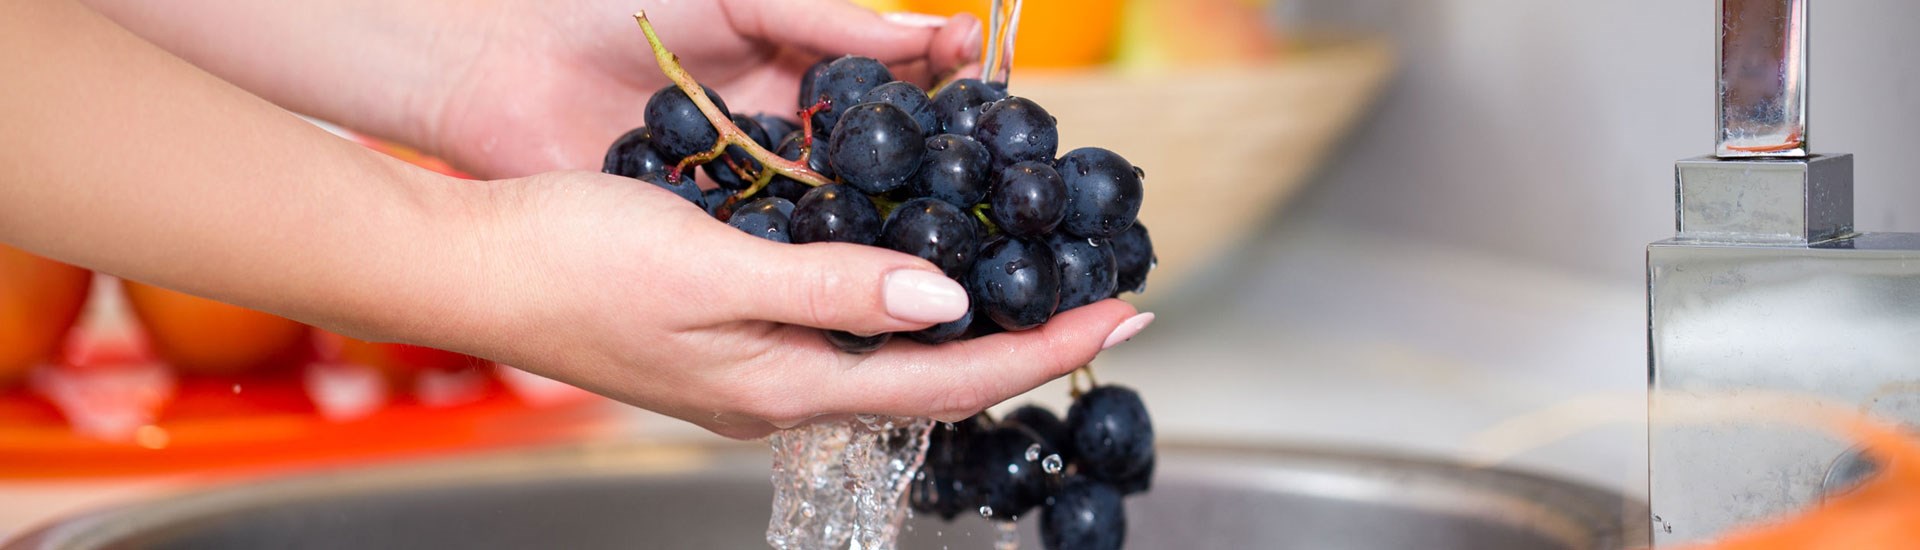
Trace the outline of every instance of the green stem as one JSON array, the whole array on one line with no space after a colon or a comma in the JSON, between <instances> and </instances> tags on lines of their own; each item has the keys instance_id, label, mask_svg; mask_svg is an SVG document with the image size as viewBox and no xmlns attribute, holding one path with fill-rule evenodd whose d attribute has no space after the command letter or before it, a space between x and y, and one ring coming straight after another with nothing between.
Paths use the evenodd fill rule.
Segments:
<instances>
[{"instance_id":1,"label":"green stem","mask_svg":"<svg viewBox=\"0 0 1920 550\"><path fill-rule=\"evenodd\" d=\"M712 161L723 154L728 144L723 140L715 145L713 149L684 158L676 166L674 171L669 175L669 179L675 182L692 167Z\"/></svg>"},{"instance_id":2,"label":"green stem","mask_svg":"<svg viewBox=\"0 0 1920 550\"><path fill-rule=\"evenodd\" d=\"M691 99L720 134L719 143L739 146L769 170L786 176L811 186L832 184L831 180L807 168L805 164L787 160L762 147L731 122L706 95L702 87L680 64L677 56L667 50L652 26L644 11L633 15L646 36L663 73Z\"/></svg>"},{"instance_id":3,"label":"green stem","mask_svg":"<svg viewBox=\"0 0 1920 550\"><path fill-rule=\"evenodd\" d=\"M977 204L969 210L983 225L987 230L990 235L1000 231L998 227L988 218L985 212L991 208L986 204Z\"/></svg>"}]
</instances>

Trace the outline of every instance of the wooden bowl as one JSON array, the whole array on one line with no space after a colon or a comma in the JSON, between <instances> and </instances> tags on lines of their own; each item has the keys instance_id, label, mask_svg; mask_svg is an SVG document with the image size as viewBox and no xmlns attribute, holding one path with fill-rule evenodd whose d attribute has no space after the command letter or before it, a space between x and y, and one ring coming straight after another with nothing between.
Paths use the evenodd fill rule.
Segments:
<instances>
[{"instance_id":1,"label":"wooden bowl","mask_svg":"<svg viewBox=\"0 0 1920 550\"><path fill-rule=\"evenodd\" d=\"M1037 101L1059 120L1062 153L1087 145L1111 149L1145 170L1147 191L1141 219L1149 227L1160 263L1148 282L1152 292L1131 300L1143 304L1183 284L1198 269L1263 224L1296 192L1365 112L1389 78L1395 64L1391 46L1380 38L1350 36L1307 39L1276 62L1258 66L1216 67L1147 74L1100 70L1064 72L1015 72L1012 86L1015 93Z\"/></svg>"}]
</instances>

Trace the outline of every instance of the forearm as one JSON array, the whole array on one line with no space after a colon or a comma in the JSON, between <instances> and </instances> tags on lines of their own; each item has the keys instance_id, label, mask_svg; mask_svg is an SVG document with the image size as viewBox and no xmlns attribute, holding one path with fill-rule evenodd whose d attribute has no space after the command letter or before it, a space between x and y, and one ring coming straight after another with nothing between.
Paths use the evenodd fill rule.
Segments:
<instances>
[{"instance_id":1,"label":"forearm","mask_svg":"<svg viewBox=\"0 0 1920 550\"><path fill-rule=\"evenodd\" d=\"M286 108L347 126L357 131L422 147L432 147L443 92L464 76L462 62L480 58L475 33L443 32L449 21L474 21L484 5L467 5L454 12L445 2L366 0L274 1L242 0L82 0L87 4L137 35L226 80Z\"/></svg>"},{"instance_id":2,"label":"forearm","mask_svg":"<svg viewBox=\"0 0 1920 550\"><path fill-rule=\"evenodd\" d=\"M69 262L356 333L434 341L466 329L452 322L473 317L473 307L445 290L473 285L467 260L476 256L479 237L459 223L465 206L452 180L413 168L334 137L150 45L79 4L59 0L0 1L0 70L8 82L0 88L0 241ZM448 321L432 327L424 319Z\"/></svg>"}]
</instances>

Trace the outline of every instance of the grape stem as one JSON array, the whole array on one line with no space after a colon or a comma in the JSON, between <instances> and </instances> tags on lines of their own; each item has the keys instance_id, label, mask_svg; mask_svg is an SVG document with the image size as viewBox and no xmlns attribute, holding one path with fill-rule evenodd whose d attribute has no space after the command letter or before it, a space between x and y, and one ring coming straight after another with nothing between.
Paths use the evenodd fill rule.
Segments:
<instances>
[{"instance_id":1,"label":"grape stem","mask_svg":"<svg viewBox=\"0 0 1920 550\"><path fill-rule=\"evenodd\" d=\"M986 211L991 209L988 204L977 204L969 210L974 216L983 226L991 234L1000 230L987 216Z\"/></svg>"},{"instance_id":2,"label":"grape stem","mask_svg":"<svg viewBox=\"0 0 1920 550\"><path fill-rule=\"evenodd\" d=\"M815 104L797 113L800 118L802 127L802 135L800 149L800 157L795 162L804 168L811 165L809 161L813 148L814 131L813 126L813 118L815 114L833 109L831 100L823 97Z\"/></svg>"},{"instance_id":3,"label":"grape stem","mask_svg":"<svg viewBox=\"0 0 1920 550\"><path fill-rule=\"evenodd\" d=\"M832 184L831 180L807 168L806 164L787 160L762 147L736 126L720 110L705 93L703 88L680 64L676 55L667 50L655 31L645 13L641 11L633 15L647 38L651 49L663 73L690 98L721 135L713 150L699 155L711 160L729 145L739 146L768 170L812 186ZM748 190L752 191L765 185L757 185ZM751 194L743 191L741 197Z\"/></svg>"},{"instance_id":4,"label":"grape stem","mask_svg":"<svg viewBox=\"0 0 1920 550\"><path fill-rule=\"evenodd\" d=\"M1077 400L1085 393L1095 388L1099 385L1093 374L1092 366L1090 363L1081 366L1069 373L1069 380L1070 394L1071 398ZM1081 377L1085 377L1087 385L1084 391L1080 384Z\"/></svg>"}]
</instances>

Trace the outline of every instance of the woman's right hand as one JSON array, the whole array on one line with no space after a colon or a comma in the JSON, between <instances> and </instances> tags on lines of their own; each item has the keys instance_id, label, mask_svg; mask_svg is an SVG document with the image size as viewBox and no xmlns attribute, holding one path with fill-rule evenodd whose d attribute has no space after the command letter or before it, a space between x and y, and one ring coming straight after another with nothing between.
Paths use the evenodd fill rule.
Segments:
<instances>
[{"instance_id":1,"label":"woman's right hand","mask_svg":"<svg viewBox=\"0 0 1920 550\"><path fill-rule=\"evenodd\" d=\"M823 416L866 413L961 419L1085 365L1104 348L1129 338L1152 319L1118 299L1063 312L1041 328L928 347L898 337L877 352L858 356L841 352L824 341L820 328L865 334L914 330L960 317L967 306L965 290L922 259L879 248L845 244L782 244L756 238L710 218L702 209L659 188L632 179L568 171L463 188L483 254L470 267L485 271L486 288L447 290L487 297L496 307L489 316L499 322L461 342L443 343L688 421L728 437L751 438Z\"/></svg>"}]
</instances>

